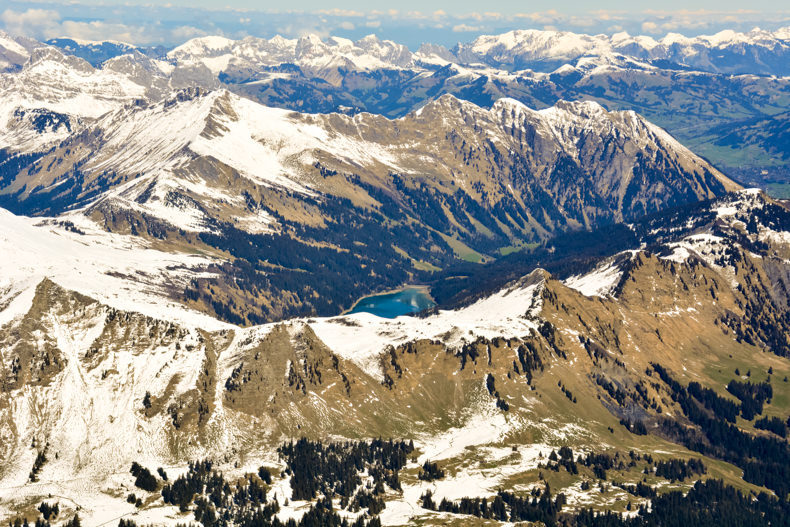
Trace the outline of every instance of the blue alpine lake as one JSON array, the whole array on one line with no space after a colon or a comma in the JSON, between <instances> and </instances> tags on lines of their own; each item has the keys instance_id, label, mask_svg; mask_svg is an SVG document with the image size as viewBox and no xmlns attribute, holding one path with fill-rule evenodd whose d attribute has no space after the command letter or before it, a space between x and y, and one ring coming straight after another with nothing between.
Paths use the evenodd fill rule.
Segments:
<instances>
[{"instance_id":1,"label":"blue alpine lake","mask_svg":"<svg viewBox=\"0 0 790 527\"><path fill-rule=\"evenodd\" d=\"M365 297L358 301L349 313L354 313L367 312L383 318L395 318L400 316L418 312L432 307L436 305L428 294L424 288L412 287L395 292Z\"/></svg>"}]
</instances>

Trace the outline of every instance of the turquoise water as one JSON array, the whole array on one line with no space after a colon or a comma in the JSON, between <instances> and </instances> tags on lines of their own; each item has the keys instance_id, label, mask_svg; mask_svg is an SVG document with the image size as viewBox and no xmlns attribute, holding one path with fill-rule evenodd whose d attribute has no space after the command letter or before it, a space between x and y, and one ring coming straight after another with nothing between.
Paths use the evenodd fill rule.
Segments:
<instances>
[{"instance_id":1,"label":"turquoise water","mask_svg":"<svg viewBox=\"0 0 790 527\"><path fill-rule=\"evenodd\" d=\"M407 288L399 292L371 296L361 299L349 313L367 312L383 318L394 318L400 316L418 312L434 306L435 304L428 294L426 294L424 289L416 288Z\"/></svg>"}]
</instances>

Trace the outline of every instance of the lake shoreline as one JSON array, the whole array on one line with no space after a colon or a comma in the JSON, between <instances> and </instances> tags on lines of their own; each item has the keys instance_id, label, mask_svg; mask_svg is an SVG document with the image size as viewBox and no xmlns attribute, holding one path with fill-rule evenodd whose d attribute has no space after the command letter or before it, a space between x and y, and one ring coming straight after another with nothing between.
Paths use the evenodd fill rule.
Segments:
<instances>
[{"instance_id":1,"label":"lake shoreline","mask_svg":"<svg viewBox=\"0 0 790 527\"><path fill-rule=\"evenodd\" d=\"M342 312L339 316L344 316L352 313L359 305L363 301L367 299L389 295L393 295L404 292L408 290L415 290L419 291L433 303L436 305L436 302L430 294L430 286L423 284L413 284L411 285L405 285L395 288L376 293L372 293L359 298L352 305L352 306Z\"/></svg>"}]
</instances>

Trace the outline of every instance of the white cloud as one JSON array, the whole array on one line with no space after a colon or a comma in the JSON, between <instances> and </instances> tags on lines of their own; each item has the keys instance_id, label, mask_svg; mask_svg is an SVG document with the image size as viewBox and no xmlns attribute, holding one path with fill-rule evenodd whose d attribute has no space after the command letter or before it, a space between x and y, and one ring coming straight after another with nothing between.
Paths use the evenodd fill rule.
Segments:
<instances>
[{"instance_id":1,"label":"white cloud","mask_svg":"<svg viewBox=\"0 0 790 527\"><path fill-rule=\"evenodd\" d=\"M453 25L452 30L454 32L478 32L483 29L479 26L473 26L464 24Z\"/></svg>"},{"instance_id":2,"label":"white cloud","mask_svg":"<svg viewBox=\"0 0 790 527\"><path fill-rule=\"evenodd\" d=\"M8 9L3 12L0 18L6 25L22 27L32 25L44 25L59 20L60 16L58 11L32 8L24 12L18 12Z\"/></svg>"},{"instance_id":3,"label":"white cloud","mask_svg":"<svg viewBox=\"0 0 790 527\"><path fill-rule=\"evenodd\" d=\"M184 41L199 37L208 35L207 31L191 26L181 26L172 30L170 33L176 41ZM215 30L214 34L218 33Z\"/></svg>"},{"instance_id":4,"label":"white cloud","mask_svg":"<svg viewBox=\"0 0 790 527\"><path fill-rule=\"evenodd\" d=\"M58 12L53 10L39 9L32 8L23 12L19 12L8 9L3 12L0 18L6 31L11 34L16 35L32 36L35 38L51 38L58 35L52 33L58 30L60 16Z\"/></svg>"},{"instance_id":5,"label":"white cloud","mask_svg":"<svg viewBox=\"0 0 790 527\"><path fill-rule=\"evenodd\" d=\"M476 12L462 13L427 10L422 11L327 9L315 12L244 9L196 9L179 20L182 7L151 4L144 9L137 5L98 1L88 7L87 0L51 0L34 8L20 0L0 0L5 11L0 10L0 27L11 33L41 39L64 36L89 40L118 40L140 45L164 44L177 45L188 39L209 34L221 34L236 38L251 35L268 38L277 33L292 37L314 32L325 38L333 31L354 31L367 28L393 35L394 39L410 45L418 39L426 41L436 38L441 45L453 45L449 30L458 34L488 33L497 34L516 29L543 28L589 33L627 31L633 34L659 35L671 31L688 35L711 34L724 29L747 31L756 26L772 29L790 25L790 11L768 14L745 10L691 10L627 12L620 10L594 10L584 13L568 14L554 10L505 14L481 9ZM401 40L396 34L403 31Z\"/></svg>"},{"instance_id":6,"label":"white cloud","mask_svg":"<svg viewBox=\"0 0 790 527\"><path fill-rule=\"evenodd\" d=\"M172 42L180 43L190 39L208 34L206 30L191 26L181 26L173 28L162 28L157 25L149 26L143 25L139 26L101 20L88 21L63 19L56 10L30 9L18 12L9 9L0 14L0 24L9 34L28 36L41 40L62 37L91 41L113 40L136 45L145 45ZM211 34L221 34L221 31L214 29Z\"/></svg>"},{"instance_id":7,"label":"white cloud","mask_svg":"<svg viewBox=\"0 0 790 527\"><path fill-rule=\"evenodd\" d=\"M661 32L661 30L656 22L646 21L641 26L642 32L649 34L657 34Z\"/></svg>"},{"instance_id":8,"label":"white cloud","mask_svg":"<svg viewBox=\"0 0 790 527\"><path fill-rule=\"evenodd\" d=\"M49 38L63 36L90 41L113 40L134 44L145 42L147 39L142 28L136 27L132 27L121 24L114 24L101 21L80 22L67 20L62 22L56 31L48 35Z\"/></svg>"},{"instance_id":9,"label":"white cloud","mask_svg":"<svg viewBox=\"0 0 790 527\"><path fill-rule=\"evenodd\" d=\"M322 14L331 16L344 17L353 17L357 18L359 17L363 17L367 14L360 11L334 8L330 9L321 10L317 11L318 14Z\"/></svg>"}]
</instances>

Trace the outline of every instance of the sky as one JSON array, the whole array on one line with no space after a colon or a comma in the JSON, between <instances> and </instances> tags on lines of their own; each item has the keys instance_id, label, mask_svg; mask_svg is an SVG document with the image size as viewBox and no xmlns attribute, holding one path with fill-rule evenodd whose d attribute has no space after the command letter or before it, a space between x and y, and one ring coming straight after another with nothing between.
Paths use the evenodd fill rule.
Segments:
<instances>
[{"instance_id":1,"label":"sky","mask_svg":"<svg viewBox=\"0 0 790 527\"><path fill-rule=\"evenodd\" d=\"M270 38L278 34L290 38L313 33L325 38L331 35L354 39L370 34L402 43L415 50L425 41L450 47L459 42L467 42L482 34L496 34L515 29L563 30L592 34L624 31L658 37L673 31L690 36L713 33L726 29L748 31L755 27L772 30L790 25L790 6L777 1L751 0L747 3L728 0L711 1L677 0L616 2L601 0L595 2L535 0L530 1L476 0L439 1L433 0L400 0L386 4L362 0L344 0L330 4L321 0L294 0L276 3L257 0L126 0L122 2L103 0L0 0L0 28L14 35L27 36L41 40L64 37L92 40L116 40L144 46L158 45L172 47L197 36L222 35L233 39L248 36Z\"/></svg>"},{"instance_id":2,"label":"sky","mask_svg":"<svg viewBox=\"0 0 790 527\"><path fill-rule=\"evenodd\" d=\"M97 6L102 5L169 5L187 7L244 9L262 11L273 11L284 10L312 12L329 9L338 9L362 11L397 9L404 11L418 11L431 12L442 10L450 14L461 14L479 11L497 12L505 14L554 10L569 13L583 13L592 10L604 10L639 12L655 9L658 5L662 10L716 10L737 11L747 7L751 10L773 11L782 3L776 0L751 0L747 2L740 0L663 0L659 2L652 0L597 0L593 2L581 0L564 1L552 0L533 0L525 1L503 0L413 0L399 0L388 3L365 0L340 0L329 4L324 0L291 0L284 5L279 2L263 2L259 0L139 0L110 1L106 0L82 0L81 4Z\"/></svg>"}]
</instances>

